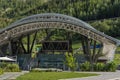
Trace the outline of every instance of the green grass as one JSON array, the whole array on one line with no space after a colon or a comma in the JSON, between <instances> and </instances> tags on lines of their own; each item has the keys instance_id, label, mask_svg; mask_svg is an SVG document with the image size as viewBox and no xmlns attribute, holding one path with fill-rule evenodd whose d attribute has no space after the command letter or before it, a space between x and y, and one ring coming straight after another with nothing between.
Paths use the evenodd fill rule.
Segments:
<instances>
[{"instance_id":1,"label":"green grass","mask_svg":"<svg viewBox=\"0 0 120 80\"><path fill-rule=\"evenodd\" d=\"M73 49L77 49L81 47L82 46L81 43L73 43L72 46Z\"/></svg>"},{"instance_id":2,"label":"green grass","mask_svg":"<svg viewBox=\"0 0 120 80\"><path fill-rule=\"evenodd\" d=\"M16 80L56 80L61 79L74 78L78 78L92 76L97 76L98 74L85 73L81 73L69 72L32 72L28 73L17 78Z\"/></svg>"}]
</instances>

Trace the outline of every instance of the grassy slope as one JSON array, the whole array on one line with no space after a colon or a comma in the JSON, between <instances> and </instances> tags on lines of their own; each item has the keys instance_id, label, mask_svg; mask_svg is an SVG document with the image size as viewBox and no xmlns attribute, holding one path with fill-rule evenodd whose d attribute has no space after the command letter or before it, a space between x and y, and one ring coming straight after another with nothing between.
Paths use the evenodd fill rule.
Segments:
<instances>
[{"instance_id":1,"label":"grassy slope","mask_svg":"<svg viewBox=\"0 0 120 80\"><path fill-rule=\"evenodd\" d=\"M84 77L93 76L97 76L98 74L82 73L78 73L70 72L30 72L30 73L23 75L17 78L16 80L56 80L60 79L73 78Z\"/></svg>"},{"instance_id":2,"label":"grassy slope","mask_svg":"<svg viewBox=\"0 0 120 80\"><path fill-rule=\"evenodd\" d=\"M73 49L77 49L82 47L80 42L74 42L72 46Z\"/></svg>"}]
</instances>

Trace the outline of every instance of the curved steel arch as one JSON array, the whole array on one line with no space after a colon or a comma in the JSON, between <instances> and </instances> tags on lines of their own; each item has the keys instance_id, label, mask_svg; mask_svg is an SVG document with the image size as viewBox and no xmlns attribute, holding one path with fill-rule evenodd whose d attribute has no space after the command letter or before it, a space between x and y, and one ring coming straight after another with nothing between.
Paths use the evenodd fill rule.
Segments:
<instances>
[{"instance_id":1,"label":"curved steel arch","mask_svg":"<svg viewBox=\"0 0 120 80\"><path fill-rule=\"evenodd\" d=\"M25 32L36 29L47 28L56 28L69 30L79 33L83 35L91 38L95 40L97 40L104 43L112 43L118 45L120 44L120 41L111 37L106 35L103 33L99 31L98 31L88 24L80 20L73 17L71 17L66 15L60 14L50 13L47 13L43 14L39 14L27 17L28 18L24 18L18 21L17 21L6 28L0 31L0 44L1 42L2 41L6 39L4 39L6 36L6 34L12 35L10 36L13 37L17 34L20 33L18 34L22 34L25 30ZM37 27L38 26L40 27Z\"/></svg>"},{"instance_id":2,"label":"curved steel arch","mask_svg":"<svg viewBox=\"0 0 120 80\"><path fill-rule=\"evenodd\" d=\"M114 52L115 50L117 45L120 45L120 41L116 39L106 35L103 33L99 31L98 31L88 24L80 20L73 17L67 16L67 15L52 13L46 13L44 14L39 14L27 17L17 21L6 28L4 28L4 29L0 31L0 45L7 43L9 40L8 36L9 37L12 39L15 39L13 38L18 37L24 34L41 29L48 28L46 29L50 28L63 29L75 32L85 36L92 39L103 43L104 44L103 48L103 52L106 53L112 53L113 51L110 52L110 49L107 49L108 46L112 48L113 48Z\"/></svg>"}]
</instances>

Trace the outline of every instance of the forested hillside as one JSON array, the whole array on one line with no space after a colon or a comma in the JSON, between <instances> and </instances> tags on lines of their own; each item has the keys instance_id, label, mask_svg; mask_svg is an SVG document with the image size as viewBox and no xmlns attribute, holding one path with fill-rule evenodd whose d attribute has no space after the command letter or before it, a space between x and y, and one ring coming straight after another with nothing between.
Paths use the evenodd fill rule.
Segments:
<instances>
[{"instance_id":1,"label":"forested hillside","mask_svg":"<svg viewBox=\"0 0 120 80\"><path fill-rule=\"evenodd\" d=\"M9 25L13 22L24 17L29 16L34 14L47 13L59 13L68 15L73 16L82 20L86 21L92 25L92 26L101 31L109 35L117 38L120 37L120 18L115 18L120 16L120 0L0 0L0 28L3 28ZM114 19L110 19L110 18L114 18Z\"/></svg>"}]
</instances>

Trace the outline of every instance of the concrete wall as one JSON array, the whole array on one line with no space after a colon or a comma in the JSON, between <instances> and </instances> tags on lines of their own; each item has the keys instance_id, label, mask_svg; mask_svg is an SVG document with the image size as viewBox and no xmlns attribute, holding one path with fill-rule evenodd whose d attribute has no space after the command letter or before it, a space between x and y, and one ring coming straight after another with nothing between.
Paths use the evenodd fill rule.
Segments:
<instances>
[{"instance_id":1,"label":"concrete wall","mask_svg":"<svg viewBox=\"0 0 120 80\"><path fill-rule=\"evenodd\" d=\"M116 45L111 43L107 44L104 43L103 46L103 54L105 58L109 61L112 61L114 57L115 51L117 47Z\"/></svg>"}]
</instances>

